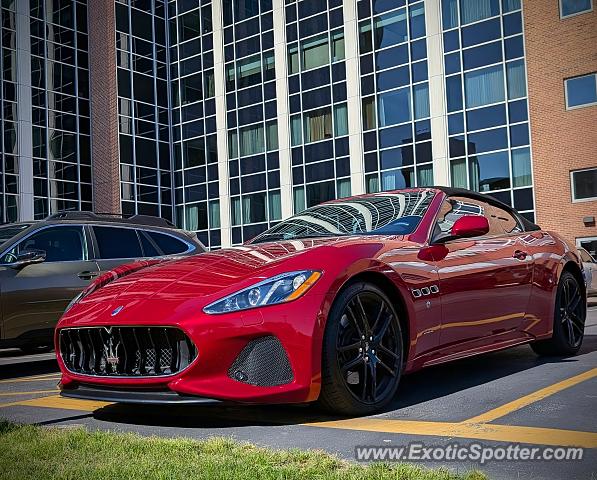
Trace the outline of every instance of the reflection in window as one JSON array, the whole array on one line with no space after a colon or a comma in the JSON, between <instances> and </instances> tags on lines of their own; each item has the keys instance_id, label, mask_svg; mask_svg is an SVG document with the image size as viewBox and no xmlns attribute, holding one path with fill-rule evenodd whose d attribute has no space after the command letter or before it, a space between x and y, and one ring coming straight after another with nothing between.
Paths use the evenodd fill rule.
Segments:
<instances>
[{"instance_id":1,"label":"reflection in window","mask_svg":"<svg viewBox=\"0 0 597 480\"><path fill-rule=\"evenodd\" d=\"M508 188L510 187L510 181L508 159L508 151L475 156L470 158L470 170L469 168L471 189L483 192Z\"/></svg>"},{"instance_id":2,"label":"reflection in window","mask_svg":"<svg viewBox=\"0 0 597 480\"><path fill-rule=\"evenodd\" d=\"M597 168L591 168L572 172L572 184L573 200L588 200L597 199Z\"/></svg>"},{"instance_id":3,"label":"reflection in window","mask_svg":"<svg viewBox=\"0 0 597 480\"><path fill-rule=\"evenodd\" d=\"M409 87L397 90L380 94L378 97L378 111L380 127L390 126L411 120L410 91Z\"/></svg>"},{"instance_id":4,"label":"reflection in window","mask_svg":"<svg viewBox=\"0 0 597 480\"><path fill-rule=\"evenodd\" d=\"M567 108L571 108L589 105L593 105L597 103L597 74L590 74L565 80L566 100Z\"/></svg>"},{"instance_id":5,"label":"reflection in window","mask_svg":"<svg viewBox=\"0 0 597 480\"><path fill-rule=\"evenodd\" d=\"M406 9L404 8L394 12L376 17L374 22L375 28L375 42L376 48L381 48L405 42L408 40L408 31L407 24Z\"/></svg>"},{"instance_id":6,"label":"reflection in window","mask_svg":"<svg viewBox=\"0 0 597 480\"><path fill-rule=\"evenodd\" d=\"M582 13L592 11L592 0L560 0L560 13L561 17L565 17Z\"/></svg>"}]
</instances>

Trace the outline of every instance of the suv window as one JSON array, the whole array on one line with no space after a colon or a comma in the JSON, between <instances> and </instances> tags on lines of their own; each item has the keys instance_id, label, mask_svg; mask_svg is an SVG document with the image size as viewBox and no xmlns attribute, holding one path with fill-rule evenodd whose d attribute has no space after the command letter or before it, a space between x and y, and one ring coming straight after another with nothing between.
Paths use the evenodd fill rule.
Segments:
<instances>
[{"instance_id":1,"label":"suv window","mask_svg":"<svg viewBox=\"0 0 597 480\"><path fill-rule=\"evenodd\" d=\"M19 224L17 225L9 225L0 227L0 244L9 241L13 237L20 233L31 226L31 224Z\"/></svg>"},{"instance_id":2,"label":"suv window","mask_svg":"<svg viewBox=\"0 0 597 480\"><path fill-rule=\"evenodd\" d=\"M99 253L101 259L139 258L144 256L143 255L137 233L134 229L112 227L94 226L93 228L98 245Z\"/></svg>"},{"instance_id":3,"label":"suv window","mask_svg":"<svg viewBox=\"0 0 597 480\"><path fill-rule=\"evenodd\" d=\"M172 255L182 253L187 251L189 247L186 243L169 235L164 234L155 232L146 232L162 251L166 255Z\"/></svg>"},{"instance_id":4,"label":"suv window","mask_svg":"<svg viewBox=\"0 0 597 480\"><path fill-rule=\"evenodd\" d=\"M148 233L142 230L138 230L140 240L141 238L141 243L143 248L143 252L145 257L156 257L162 255L158 250L155 245L146 234Z\"/></svg>"},{"instance_id":5,"label":"suv window","mask_svg":"<svg viewBox=\"0 0 597 480\"><path fill-rule=\"evenodd\" d=\"M19 253L29 250L41 250L46 252L46 262L80 261L86 259L86 254L85 241L82 227L69 226L50 227L33 234L22 241L9 252L1 259L2 263L7 263L15 260L14 256Z\"/></svg>"}]
</instances>

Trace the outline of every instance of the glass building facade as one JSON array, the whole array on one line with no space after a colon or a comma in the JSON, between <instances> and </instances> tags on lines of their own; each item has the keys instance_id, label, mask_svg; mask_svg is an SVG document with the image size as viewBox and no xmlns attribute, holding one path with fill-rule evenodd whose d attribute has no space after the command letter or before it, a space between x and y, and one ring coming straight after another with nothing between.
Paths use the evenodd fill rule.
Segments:
<instances>
[{"instance_id":1,"label":"glass building facade","mask_svg":"<svg viewBox=\"0 0 597 480\"><path fill-rule=\"evenodd\" d=\"M496 196L533 219L535 212L521 0L108 0L113 3L118 120L121 213L158 215L197 233L205 244L214 248L244 242L289 215L326 200L364 193L438 184L468 188ZM92 173L89 89L87 3L81 0L23 0L31 31L25 33L30 62L31 112L18 111L19 67L15 16L22 2L2 1L2 149L1 221L28 216L19 213L20 156L30 157L36 219L61 209L92 209ZM32 152L18 152L21 134L31 136Z\"/></svg>"}]
</instances>

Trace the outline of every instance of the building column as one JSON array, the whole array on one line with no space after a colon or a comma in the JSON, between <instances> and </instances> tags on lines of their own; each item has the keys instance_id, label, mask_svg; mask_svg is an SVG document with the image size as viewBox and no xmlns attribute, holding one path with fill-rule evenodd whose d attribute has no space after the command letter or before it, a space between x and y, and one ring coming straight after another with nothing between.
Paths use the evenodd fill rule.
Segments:
<instances>
[{"instance_id":1,"label":"building column","mask_svg":"<svg viewBox=\"0 0 597 480\"><path fill-rule=\"evenodd\" d=\"M231 233L231 209L229 179L226 113L224 49L223 29L222 0L213 0L212 7L214 70L215 92L216 124L216 132L218 156L218 170L220 215L221 247L226 248L232 244Z\"/></svg>"},{"instance_id":2,"label":"building column","mask_svg":"<svg viewBox=\"0 0 597 480\"><path fill-rule=\"evenodd\" d=\"M89 4L88 13L90 86L92 176L93 196L93 208L96 213L121 213L119 146L117 77L116 72L115 4L113 0L94 0L93 5Z\"/></svg>"},{"instance_id":3,"label":"building column","mask_svg":"<svg viewBox=\"0 0 597 480\"><path fill-rule=\"evenodd\" d=\"M33 162L32 158L33 150L32 125L31 59L30 50L30 11L29 0L18 0L16 4L16 37L17 73L17 139L19 178L19 190L18 209L20 221L28 221L34 219Z\"/></svg>"},{"instance_id":4,"label":"building column","mask_svg":"<svg viewBox=\"0 0 597 480\"><path fill-rule=\"evenodd\" d=\"M358 34L357 0L344 0L343 5L345 48L345 58L347 93L347 103L349 138L350 168L351 178L351 195L357 195L365 192L362 120L362 110L360 84L360 62L359 57Z\"/></svg>"},{"instance_id":5,"label":"building column","mask_svg":"<svg viewBox=\"0 0 597 480\"><path fill-rule=\"evenodd\" d=\"M287 47L286 40L285 7L285 0L273 0L274 44L276 83L276 98L278 113L277 117L281 197L281 211L283 220L293 215L293 200L291 154L289 119L289 109L288 100L289 96L288 85Z\"/></svg>"},{"instance_id":6,"label":"building column","mask_svg":"<svg viewBox=\"0 0 597 480\"><path fill-rule=\"evenodd\" d=\"M447 107L445 87L445 76L443 56L443 39L441 19L441 0L425 0L425 6L427 58L428 65L431 126L434 184L449 186L450 182L447 128Z\"/></svg>"}]
</instances>

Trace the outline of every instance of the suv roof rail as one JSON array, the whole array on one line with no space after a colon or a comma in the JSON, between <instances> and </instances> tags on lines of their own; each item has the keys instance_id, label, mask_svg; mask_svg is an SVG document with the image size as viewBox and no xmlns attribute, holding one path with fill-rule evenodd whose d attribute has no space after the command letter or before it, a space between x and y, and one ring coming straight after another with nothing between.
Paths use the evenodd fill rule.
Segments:
<instances>
[{"instance_id":1,"label":"suv roof rail","mask_svg":"<svg viewBox=\"0 0 597 480\"><path fill-rule=\"evenodd\" d=\"M47 217L46 220L86 220L108 222L126 223L151 226L155 226L172 228L176 228L174 224L168 220L163 218L147 215L141 215L137 214L127 218L121 214L115 213L97 213L82 211L61 211Z\"/></svg>"}]
</instances>

